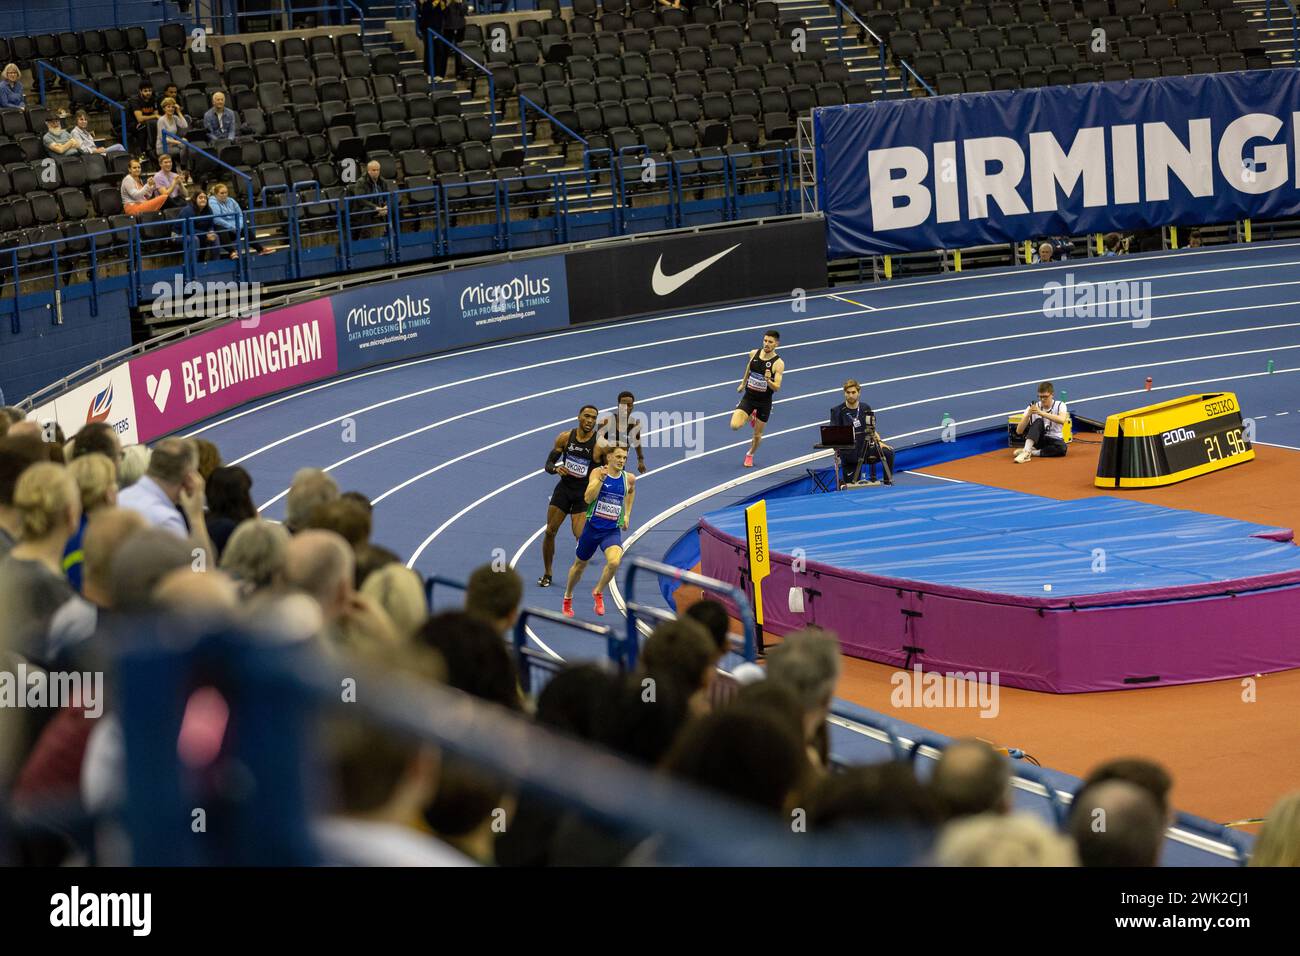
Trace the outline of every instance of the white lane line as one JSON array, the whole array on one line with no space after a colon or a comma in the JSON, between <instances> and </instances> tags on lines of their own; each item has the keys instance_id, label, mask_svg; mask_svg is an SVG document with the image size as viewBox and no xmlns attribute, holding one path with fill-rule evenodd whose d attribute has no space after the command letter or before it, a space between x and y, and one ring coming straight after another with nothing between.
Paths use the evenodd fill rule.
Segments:
<instances>
[{"instance_id":1,"label":"white lane line","mask_svg":"<svg viewBox=\"0 0 1300 956\"><path fill-rule=\"evenodd\" d=\"M831 298L859 307L866 311L876 311L876 307L865 305L865 304L843 296L837 295L832 295Z\"/></svg>"},{"instance_id":2,"label":"white lane line","mask_svg":"<svg viewBox=\"0 0 1300 956\"><path fill-rule=\"evenodd\" d=\"M1291 450L1300 451L1300 447L1285 445L1273 442L1264 442L1256 440L1253 444L1263 445Z\"/></svg>"},{"instance_id":3,"label":"white lane line","mask_svg":"<svg viewBox=\"0 0 1300 956\"><path fill-rule=\"evenodd\" d=\"M381 449L432 430L482 413L575 389L616 381L627 381L635 377L732 358L736 352L645 370L631 374L622 373L536 392L468 410L403 433L362 449L325 467L328 471L359 459ZM1299 327L1300 323L1279 323L1269 325L1137 340L1131 342L1065 350L1055 353L1038 353L1032 356L999 360L875 381L872 385L895 383L934 374L943 374L1016 362L1132 347L1138 347L1193 339ZM922 353L1024 338L1024 333L1018 333L965 340L846 359L794 369L790 374L798 375L855 362L870 362ZM1053 336L1067 333L1130 325L1132 320L1115 321L1045 330L1040 334ZM729 379L642 399L642 405L695 392L716 388L731 383ZM1172 314L1151 321L1169 321L1237 311L1258 310L1260 306L1241 307ZM384 492L375 502L409 484L467 457L461 455ZM830 338L811 344L838 343L875 334L870 332ZM567 418L514 435L518 439L549 427L562 427L570 422ZM258 508L264 510L288 494L286 487ZM1300 300L1262 306L1270 309L1300 304ZM829 389L813 395L829 394L837 390ZM500 441L479 450L498 446L504 442ZM1151 367L1169 363L1146 363ZM231 463L238 464L249 456Z\"/></svg>"},{"instance_id":4,"label":"white lane line","mask_svg":"<svg viewBox=\"0 0 1300 956\"><path fill-rule=\"evenodd\" d=\"M546 473L542 468L524 475L481 496L444 521L419 545L406 563L408 567L413 567L420 556L446 529L466 514L482 506L503 492L527 480ZM1038 382L1037 378L1015 383L1006 383L991 387L929 398L893 406L882 406L882 410L892 410L1030 385ZM751 441L747 439L664 464L637 478L640 484L668 470L704 457L747 446ZM1225 376L1160 386L1156 390L1167 390L1222 381L1232 381L1271 374L1299 371L1298 368ZM1140 388L1077 398L1075 402L1093 401L1143 393L1151 390ZM773 432L766 432L764 437L774 437L808 429L820 423L820 419ZM1000 413L954 422L959 425L1003 419L1019 409L1011 409ZM887 441L927 434L936 430L939 426L932 426L887 437ZM1119 369L1080 373L1074 377L1098 375ZM1204 356L1197 360L1215 359L1221 356ZM727 412L710 417L722 417L731 413Z\"/></svg>"},{"instance_id":5,"label":"white lane line","mask_svg":"<svg viewBox=\"0 0 1300 956\"><path fill-rule=\"evenodd\" d=\"M462 385L550 366L568 364L578 359L590 359L619 353L673 345L714 336L737 334L769 328L772 323L765 323L733 329L713 330L647 343L636 343L576 356L572 355L514 368L500 369L406 393L358 408L281 437L234 460L231 464L242 464L263 453L315 431L406 400ZM848 338L908 332L990 320L1043 314L1043 307L1031 309L902 326L787 345L786 350L811 347ZM1161 294L1115 300L1116 304L1138 300L1147 301L1300 285L1300 280ZM926 302L880 306L877 312L922 308L968 301L1043 292L1037 290L1009 290L951 299L943 299ZM785 327L861 315L861 308L853 311L781 321ZM1182 315L1214 314L1234 310L1218 309ZM435 358L447 358L461 353L451 353ZM312 392L330 383L307 389ZM1108 324L1123 325L1131 319ZM210 425L189 434L198 434ZM729 353L727 357L734 358L738 353Z\"/></svg>"}]
</instances>

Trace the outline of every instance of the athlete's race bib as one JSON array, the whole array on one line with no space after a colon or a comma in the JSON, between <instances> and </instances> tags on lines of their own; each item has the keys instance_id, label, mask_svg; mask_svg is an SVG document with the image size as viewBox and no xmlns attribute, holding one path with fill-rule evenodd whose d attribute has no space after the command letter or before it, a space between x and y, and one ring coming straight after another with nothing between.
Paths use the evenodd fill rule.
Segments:
<instances>
[{"instance_id":1,"label":"athlete's race bib","mask_svg":"<svg viewBox=\"0 0 1300 956\"><path fill-rule=\"evenodd\" d=\"M594 515L603 519L612 520L618 520L621 516L622 506L620 501L602 498L598 498L594 512Z\"/></svg>"},{"instance_id":2,"label":"athlete's race bib","mask_svg":"<svg viewBox=\"0 0 1300 956\"><path fill-rule=\"evenodd\" d=\"M571 477L583 478L587 476L590 466L590 462L583 459L569 459L566 455L564 466L568 471Z\"/></svg>"},{"instance_id":3,"label":"athlete's race bib","mask_svg":"<svg viewBox=\"0 0 1300 956\"><path fill-rule=\"evenodd\" d=\"M751 390L765 392L768 390L768 381L765 376L751 371L747 381L747 387Z\"/></svg>"}]
</instances>

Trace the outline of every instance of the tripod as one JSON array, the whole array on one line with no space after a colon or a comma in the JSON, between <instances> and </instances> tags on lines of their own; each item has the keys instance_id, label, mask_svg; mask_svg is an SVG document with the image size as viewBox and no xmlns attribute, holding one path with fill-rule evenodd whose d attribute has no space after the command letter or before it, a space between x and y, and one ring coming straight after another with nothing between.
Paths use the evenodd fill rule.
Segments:
<instances>
[{"instance_id":1,"label":"tripod","mask_svg":"<svg viewBox=\"0 0 1300 956\"><path fill-rule=\"evenodd\" d=\"M872 420L863 424L862 435L855 450L859 452L857 463L852 476L846 482L846 487L867 484L876 484L874 481L863 483L861 479L862 466L867 463L869 458L879 462L883 471L885 484L892 485L892 472L874 424L874 416L870 416Z\"/></svg>"}]
</instances>

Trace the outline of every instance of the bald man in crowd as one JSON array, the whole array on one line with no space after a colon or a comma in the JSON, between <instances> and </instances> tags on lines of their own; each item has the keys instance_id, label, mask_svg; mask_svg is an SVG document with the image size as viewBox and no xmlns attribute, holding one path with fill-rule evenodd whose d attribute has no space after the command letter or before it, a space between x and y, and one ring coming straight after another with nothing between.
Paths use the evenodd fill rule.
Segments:
<instances>
[{"instance_id":1,"label":"bald man in crowd","mask_svg":"<svg viewBox=\"0 0 1300 956\"><path fill-rule=\"evenodd\" d=\"M1010 766L1008 759L996 751L987 743L973 738L953 741L943 751L935 767L930 782L931 790L942 805L946 818L952 819L989 813L1004 814L1011 811Z\"/></svg>"},{"instance_id":2,"label":"bald man in crowd","mask_svg":"<svg viewBox=\"0 0 1300 956\"><path fill-rule=\"evenodd\" d=\"M139 512L153 525L190 542L192 548L204 555L203 566L215 566L216 562L204 515L204 481L198 470L198 449L192 440L172 437L161 440L153 447L147 471L141 479L120 492L118 505Z\"/></svg>"},{"instance_id":3,"label":"bald man in crowd","mask_svg":"<svg viewBox=\"0 0 1300 956\"><path fill-rule=\"evenodd\" d=\"M309 527L312 516L316 509L341 498L338 485L328 473L318 467L300 468L294 475L286 499L286 513L285 526L293 535Z\"/></svg>"},{"instance_id":4,"label":"bald man in crowd","mask_svg":"<svg viewBox=\"0 0 1300 956\"><path fill-rule=\"evenodd\" d=\"M354 555L346 540L335 532L310 528L295 535L288 546L283 577L285 584L311 596L320 606L327 631L336 644L346 645L361 641L377 641L388 644L397 644L397 632L387 614L374 602L354 589Z\"/></svg>"}]
</instances>

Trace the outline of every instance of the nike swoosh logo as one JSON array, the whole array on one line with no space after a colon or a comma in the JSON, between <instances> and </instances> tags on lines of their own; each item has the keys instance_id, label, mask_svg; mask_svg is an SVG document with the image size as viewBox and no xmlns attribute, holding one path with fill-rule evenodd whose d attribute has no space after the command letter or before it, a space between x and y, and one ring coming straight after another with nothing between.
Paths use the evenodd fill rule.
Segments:
<instances>
[{"instance_id":1,"label":"nike swoosh logo","mask_svg":"<svg viewBox=\"0 0 1300 956\"><path fill-rule=\"evenodd\" d=\"M657 296L666 296L672 293L697 276L718 261L739 247L739 243L727 249L683 270L671 275L665 275L662 270L662 254L657 261L652 274L652 288Z\"/></svg>"}]
</instances>

